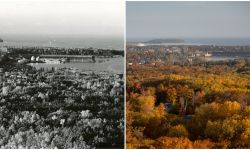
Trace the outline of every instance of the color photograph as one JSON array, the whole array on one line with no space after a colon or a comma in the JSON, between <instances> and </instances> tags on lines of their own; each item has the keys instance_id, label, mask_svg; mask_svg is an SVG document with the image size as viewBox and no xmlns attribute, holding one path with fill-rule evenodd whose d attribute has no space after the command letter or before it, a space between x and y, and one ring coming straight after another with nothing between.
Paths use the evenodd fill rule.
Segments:
<instances>
[{"instance_id":1,"label":"color photograph","mask_svg":"<svg viewBox=\"0 0 250 150\"><path fill-rule=\"evenodd\" d=\"M190 149L194 148L205 149L250 148L250 27L250 1L241 2L231 1L156 1L127 1L126 4L126 148L130 148L137 149L141 148L148 149Z\"/></svg>"}]
</instances>

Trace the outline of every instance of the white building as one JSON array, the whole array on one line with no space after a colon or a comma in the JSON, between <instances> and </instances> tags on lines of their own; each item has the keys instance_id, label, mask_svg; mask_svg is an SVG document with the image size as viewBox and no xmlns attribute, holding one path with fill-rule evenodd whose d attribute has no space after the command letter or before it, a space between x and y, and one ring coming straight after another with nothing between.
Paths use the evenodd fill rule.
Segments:
<instances>
[{"instance_id":1,"label":"white building","mask_svg":"<svg viewBox=\"0 0 250 150\"><path fill-rule=\"evenodd\" d=\"M36 61L39 61L40 59L39 55L37 58L36 56Z\"/></svg>"},{"instance_id":2,"label":"white building","mask_svg":"<svg viewBox=\"0 0 250 150\"><path fill-rule=\"evenodd\" d=\"M142 43L138 43L137 46L142 47L146 45Z\"/></svg>"},{"instance_id":3,"label":"white building","mask_svg":"<svg viewBox=\"0 0 250 150\"><path fill-rule=\"evenodd\" d=\"M24 58L23 58L19 60L18 59L18 63L24 63L28 61Z\"/></svg>"},{"instance_id":4,"label":"white building","mask_svg":"<svg viewBox=\"0 0 250 150\"><path fill-rule=\"evenodd\" d=\"M31 59L31 61L35 61L35 56L32 56Z\"/></svg>"}]
</instances>

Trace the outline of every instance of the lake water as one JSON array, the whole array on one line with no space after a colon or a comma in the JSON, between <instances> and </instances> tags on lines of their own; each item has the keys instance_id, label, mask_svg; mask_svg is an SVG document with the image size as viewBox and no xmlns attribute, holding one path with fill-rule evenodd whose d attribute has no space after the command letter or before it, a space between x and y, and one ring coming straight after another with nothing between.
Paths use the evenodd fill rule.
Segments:
<instances>
[{"instance_id":1,"label":"lake water","mask_svg":"<svg viewBox=\"0 0 250 150\"><path fill-rule=\"evenodd\" d=\"M2 43L0 43L0 45L6 46L23 47L21 46L34 47L53 47L72 48L88 48L90 47L104 49L108 49L123 50L124 48L124 44L123 37L88 37L81 35L1 35L1 38L5 41Z\"/></svg>"},{"instance_id":2,"label":"lake water","mask_svg":"<svg viewBox=\"0 0 250 150\"><path fill-rule=\"evenodd\" d=\"M250 38L186 38L185 40L186 42L184 43L189 43L190 45L194 44L192 45L209 45L226 46L241 46L250 45Z\"/></svg>"},{"instance_id":3,"label":"lake water","mask_svg":"<svg viewBox=\"0 0 250 150\"><path fill-rule=\"evenodd\" d=\"M206 60L209 61L221 61L232 60L239 59L242 57L235 57L231 56L233 57L225 56L213 56L209 57L206 57Z\"/></svg>"},{"instance_id":4,"label":"lake water","mask_svg":"<svg viewBox=\"0 0 250 150\"><path fill-rule=\"evenodd\" d=\"M38 69L42 68L47 69L51 69L52 67L57 68L73 68L78 69L84 71L102 72L106 71L112 73L124 73L124 57L121 57L117 58L96 58L96 62L95 63L91 62L86 63L78 62L69 62L56 64L50 63L30 63L30 65Z\"/></svg>"},{"instance_id":5,"label":"lake water","mask_svg":"<svg viewBox=\"0 0 250 150\"><path fill-rule=\"evenodd\" d=\"M226 52L213 52L211 57L206 57L206 60L209 61L223 61L228 60L243 59L250 59L250 52L246 53L247 52L236 52L232 53Z\"/></svg>"},{"instance_id":6,"label":"lake water","mask_svg":"<svg viewBox=\"0 0 250 150\"><path fill-rule=\"evenodd\" d=\"M81 35L1 35L1 38L5 41L2 43L0 43L0 46L9 46L20 47L24 46L31 47L52 47L73 48L88 48L90 47L103 49L107 49L124 50L124 44L123 37L89 37ZM38 68L51 69L52 67L57 68L76 68L80 70L97 72L102 71L106 71L114 73L124 73L124 57L119 58L111 58L107 59L100 58L96 58L96 63L68 62L59 64L47 63L31 63L30 65Z\"/></svg>"},{"instance_id":7,"label":"lake water","mask_svg":"<svg viewBox=\"0 0 250 150\"><path fill-rule=\"evenodd\" d=\"M185 43L170 43L152 44L144 44L147 45L164 45L168 46L175 45L210 45L227 46L235 46L250 45L250 38L183 38L184 41L185 39ZM154 39L158 39L156 38L140 38L136 39L131 38L133 39L127 39L127 43L133 44L144 43L146 41L148 41Z\"/></svg>"}]
</instances>

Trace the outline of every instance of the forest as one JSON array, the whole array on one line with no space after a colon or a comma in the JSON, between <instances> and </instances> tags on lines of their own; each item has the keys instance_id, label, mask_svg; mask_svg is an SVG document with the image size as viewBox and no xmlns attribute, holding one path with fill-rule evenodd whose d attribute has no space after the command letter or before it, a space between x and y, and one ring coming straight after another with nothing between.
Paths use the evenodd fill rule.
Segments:
<instances>
[{"instance_id":1,"label":"forest","mask_svg":"<svg viewBox=\"0 0 250 150\"><path fill-rule=\"evenodd\" d=\"M155 65L150 64L136 65L131 65L127 66L126 105L126 147L129 148L250 148L250 77L249 60L240 59L232 61L212 64L206 66L201 65L185 66L159 64Z\"/></svg>"},{"instance_id":2,"label":"forest","mask_svg":"<svg viewBox=\"0 0 250 150\"><path fill-rule=\"evenodd\" d=\"M83 75L73 76L73 79L67 78L49 78L50 74L61 75L65 73L65 69L51 70L39 69L26 65L12 65L8 68L4 68L5 74L0 74L0 147L4 149L34 149L47 148L51 149L58 148L62 149L75 148L81 149L90 148L124 148L124 94L123 81L121 81L115 76L110 74L107 79L99 74Z\"/></svg>"}]
</instances>

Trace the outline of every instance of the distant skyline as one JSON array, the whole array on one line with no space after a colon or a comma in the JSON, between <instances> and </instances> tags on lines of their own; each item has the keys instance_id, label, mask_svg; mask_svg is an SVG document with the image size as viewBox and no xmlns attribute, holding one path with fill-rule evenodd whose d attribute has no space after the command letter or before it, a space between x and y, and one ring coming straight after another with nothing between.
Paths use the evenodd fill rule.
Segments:
<instances>
[{"instance_id":1,"label":"distant skyline","mask_svg":"<svg viewBox=\"0 0 250 150\"><path fill-rule=\"evenodd\" d=\"M220 2L189 2L157 1L153 2L147 1L142 2L136 1L127 1L126 4L126 35L128 40L135 39L165 38L250 38L250 2L245 1L243 2L232 2L228 1Z\"/></svg>"},{"instance_id":2,"label":"distant skyline","mask_svg":"<svg viewBox=\"0 0 250 150\"><path fill-rule=\"evenodd\" d=\"M101 0L0 0L0 38L2 34L3 35L16 34L16 35L29 34L37 34L68 35L82 35L86 36L115 37L113 36L123 37L124 27L124 13L125 5L124 1L120 0L109 0L105 1Z\"/></svg>"}]
</instances>

